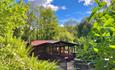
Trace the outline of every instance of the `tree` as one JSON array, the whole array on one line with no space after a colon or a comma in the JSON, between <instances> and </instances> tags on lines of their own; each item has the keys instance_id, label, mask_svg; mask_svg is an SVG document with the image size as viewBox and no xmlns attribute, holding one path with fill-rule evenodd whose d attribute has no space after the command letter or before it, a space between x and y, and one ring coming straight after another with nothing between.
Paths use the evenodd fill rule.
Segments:
<instances>
[{"instance_id":1,"label":"tree","mask_svg":"<svg viewBox=\"0 0 115 70\"><path fill-rule=\"evenodd\" d=\"M57 69L55 67L55 63L50 63L46 61L38 61L37 58L33 57L29 57L28 55L29 51L30 50L25 47L26 46L24 41L19 38L17 38L13 36L14 32L15 29L24 25L25 25L27 17L26 12L27 14L28 8L28 4L24 4L22 0L18 3L16 3L12 0L3 0L1 1L0 2L0 69L3 70L53 70Z\"/></svg>"},{"instance_id":2,"label":"tree","mask_svg":"<svg viewBox=\"0 0 115 70\"><path fill-rule=\"evenodd\" d=\"M87 36L88 36L89 31L90 32L92 26L93 25L89 23L87 18L84 18L80 24L76 26L77 34L78 37Z\"/></svg>"},{"instance_id":3,"label":"tree","mask_svg":"<svg viewBox=\"0 0 115 70\"><path fill-rule=\"evenodd\" d=\"M59 27L59 31L57 36L54 38L57 40L68 41L71 42L69 41L73 42L75 39L74 35L72 34L68 31L67 30L65 27Z\"/></svg>"},{"instance_id":4,"label":"tree","mask_svg":"<svg viewBox=\"0 0 115 70\"><path fill-rule=\"evenodd\" d=\"M73 19L71 19L67 20L65 23L64 21L64 26L67 27L71 26L75 26L79 24L79 22L77 22L77 21Z\"/></svg>"},{"instance_id":5,"label":"tree","mask_svg":"<svg viewBox=\"0 0 115 70\"><path fill-rule=\"evenodd\" d=\"M112 1L111 5L105 8L106 4L105 2L99 2L99 0L95 0L98 5L98 6L93 9L92 13L88 19L88 22L93 21L93 25L89 33L88 34L88 38L86 38L86 42L85 40L86 44L84 46L85 49L83 50L86 50L84 54L90 51L91 51L93 52L88 54L90 54L90 56L88 57L86 58L90 58L89 57L94 58L91 56L93 56L95 57L96 58L91 61L95 62L96 70L110 70L114 69L115 65L114 61L115 62L114 58L115 60L114 54L115 56L115 42L114 44L115 40L115 20L114 9L115 11L114 6L115 4L114 3L115 1L112 0ZM103 10L101 13L100 10L101 10L103 9ZM93 54L92 53L95 53L95 55ZM90 45L90 50L89 48Z\"/></svg>"},{"instance_id":6,"label":"tree","mask_svg":"<svg viewBox=\"0 0 115 70\"><path fill-rule=\"evenodd\" d=\"M45 8L47 9L41 9L40 12L40 16L38 24L38 31L39 29L38 34L38 39L46 40L55 39L55 36L58 35L58 25L56 16L55 16L53 11L49 8Z\"/></svg>"},{"instance_id":7,"label":"tree","mask_svg":"<svg viewBox=\"0 0 115 70\"><path fill-rule=\"evenodd\" d=\"M92 10L92 14L88 18L87 22L91 24L92 25L90 29L90 31L88 31L88 33L83 36L85 37L80 37L79 39L80 43L83 48L78 48L80 52L81 53L76 54L82 59L84 58L86 59L84 60L89 59L95 63L95 69L98 70L114 70L115 65L114 61L115 63L115 56L114 58L115 52L115 17L114 10L115 10L114 6L115 1L113 0L111 1L111 5L107 7L105 2L100 2L99 0L95 0L95 2L96 2L98 6L96 7ZM85 33L81 33L82 32L82 27L80 27L79 30L81 35ZM90 23L91 22L93 23Z\"/></svg>"},{"instance_id":8,"label":"tree","mask_svg":"<svg viewBox=\"0 0 115 70\"><path fill-rule=\"evenodd\" d=\"M92 19L95 20L94 25L93 23L93 27L90 33L90 35L93 41L92 45L94 49L94 50L97 54L98 58L97 56L96 63L97 63L96 65L96 69L100 69L109 70L115 67L115 65L114 61L115 57L114 58L115 52L114 53L115 49L114 46L115 44L112 42L115 42L115 40L112 39L115 39L115 15L112 13L114 9L114 2L113 0L111 4L108 8L107 6L103 11L104 12L92 13L93 16L91 17L91 21ZM107 3L101 2L103 3L99 3L97 0L98 5L97 9L98 9L96 12L103 8L106 4ZM107 61L104 59L108 59L108 61ZM95 11L96 10L92 11L95 12Z\"/></svg>"}]
</instances>

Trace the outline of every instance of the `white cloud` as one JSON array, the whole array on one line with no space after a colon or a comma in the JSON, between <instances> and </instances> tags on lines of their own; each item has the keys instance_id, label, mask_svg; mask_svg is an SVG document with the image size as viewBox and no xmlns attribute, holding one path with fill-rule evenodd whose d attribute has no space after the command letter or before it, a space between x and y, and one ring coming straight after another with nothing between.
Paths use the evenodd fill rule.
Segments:
<instances>
[{"instance_id":1,"label":"white cloud","mask_svg":"<svg viewBox=\"0 0 115 70\"><path fill-rule=\"evenodd\" d=\"M61 24L58 26L63 27L64 27L64 24Z\"/></svg>"},{"instance_id":2,"label":"white cloud","mask_svg":"<svg viewBox=\"0 0 115 70\"><path fill-rule=\"evenodd\" d=\"M48 8L50 8L55 11L59 10L59 7L57 6L51 5L53 4L47 4L49 5L45 4L44 3L43 7Z\"/></svg>"},{"instance_id":3,"label":"white cloud","mask_svg":"<svg viewBox=\"0 0 115 70\"><path fill-rule=\"evenodd\" d=\"M86 11L86 14L91 14L93 12L91 11Z\"/></svg>"},{"instance_id":4,"label":"white cloud","mask_svg":"<svg viewBox=\"0 0 115 70\"><path fill-rule=\"evenodd\" d=\"M33 0L27 0L30 1L35 1Z\"/></svg>"},{"instance_id":5,"label":"white cloud","mask_svg":"<svg viewBox=\"0 0 115 70\"><path fill-rule=\"evenodd\" d=\"M50 4L54 1L52 0L29 0L31 3L32 8L33 7L38 6L42 6L46 8L50 8L55 11L59 10L60 9L65 10L66 8L65 6L59 7L60 6L56 6L52 4Z\"/></svg>"},{"instance_id":6,"label":"white cloud","mask_svg":"<svg viewBox=\"0 0 115 70\"><path fill-rule=\"evenodd\" d=\"M94 1L95 0L79 0L79 2L84 2L84 5L92 5Z\"/></svg>"},{"instance_id":7,"label":"white cloud","mask_svg":"<svg viewBox=\"0 0 115 70\"><path fill-rule=\"evenodd\" d=\"M62 6L61 8L62 10L66 10L67 9L66 6Z\"/></svg>"},{"instance_id":8,"label":"white cloud","mask_svg":"<svg viewBox=\"0 0 115 70\"><path fill-rule=\"evenodd\" d=\"M52 0L46 0L46 4L49 4L54 1Z\"/></svg>"},{"instance_id":9,"label":"white cloud","mask_svg":"<svg viewBox=\"0 0 115 70\"><path fill-rule=\"evenodd\" d=\"M57 11L61 9L61 10L65 10L68 9L64 6L60 6L62 7L59 6L57 6L50 4L44 4L43 7L47 8L51 8L52 10Z\"/></svg>"},{"instance_id":10,"label":"white cloud","mask_svg":"<svg viewBox=\"0 0 115 70\"><path fill-rule=\"evenodd\" d=\"M84 2L84 5L92 5L94 2L94 0L79 0L79 2ZM103 1L107 3L107 7L108 6L111 4L111 0L100 0L100 2Z\"/></svg>"}]
</instances>

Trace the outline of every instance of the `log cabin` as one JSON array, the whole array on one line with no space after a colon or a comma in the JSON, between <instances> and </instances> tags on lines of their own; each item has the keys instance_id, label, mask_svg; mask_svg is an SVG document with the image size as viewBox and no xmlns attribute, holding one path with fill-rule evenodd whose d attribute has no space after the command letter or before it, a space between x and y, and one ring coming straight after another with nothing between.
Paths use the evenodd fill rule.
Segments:
<instances>
[{"instance_id":1,"label":"log cabin","mask_svg":"<svg viewBox=\"0 0 115 70\"><path fill-rule=\"evenodd\" d=\"M31 41L31 45L33 49L30 54L31 56L33 52L35 54L33 55L39 58L37 59L46 60L64 60L62 59L69 61L73 60L75 57L76 56L75 51L75 46L78 46L78 44L68 42L62 41L47 40L33 40L35 41Z\"/></svg>"}]
</instances>

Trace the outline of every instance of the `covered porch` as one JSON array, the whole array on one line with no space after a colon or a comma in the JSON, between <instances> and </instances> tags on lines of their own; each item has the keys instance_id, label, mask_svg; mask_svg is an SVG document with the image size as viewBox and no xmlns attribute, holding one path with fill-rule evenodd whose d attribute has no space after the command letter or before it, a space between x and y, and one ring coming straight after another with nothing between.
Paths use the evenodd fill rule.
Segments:
<instances>
[{"instance_id":1,"label":"covered porch","mask_svg":"<svg viewBox=\"0 0 115 70\"><path fill-rule=\"evenodd\" d=\"M32 41L31 44L33 47L33 51L30 53L35 53L33 54L39 58L39 59L46 60L61 60L66 59L64 60L70 61L74 59L75 57L75 46L77 46L77 44L67 42L63 41L59 41L45 40L35 40L37 41Z\"/></svg>"}]
</instances>

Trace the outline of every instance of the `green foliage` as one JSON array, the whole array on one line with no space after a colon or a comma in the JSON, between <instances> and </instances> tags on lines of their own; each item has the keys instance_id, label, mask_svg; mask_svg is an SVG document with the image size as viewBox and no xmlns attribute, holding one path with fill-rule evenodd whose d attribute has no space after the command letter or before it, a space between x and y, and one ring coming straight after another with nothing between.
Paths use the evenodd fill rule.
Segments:
<instances>
[{"instance_id":1,"label":"green foliage","mask_svg":"<svg viewBox=\"0 0 115 70\"><path fill-rule=\"evenodd\" d=\"M38 30L39 32L38 24L37 24L39 19L38 18L34 13L36 12L36 11L34 12L33 10L28 12L31 12L27 14L27 18L28 17L26 25L25 25L23 30L24 32L21 38L26 41L29 41L38 39ZM39 11L37 11L37 12L38 12Z\"/></svg>"},{"instance_id":2,"label":"green foliage","mask_svg":"<svg viewBox=\"0 0 115 70\"><path fill-rule=\"evenodd\" d=\"M67 27L59 27L59 31L57 37L55 37L56 40L69 41L73 42L75 39L75 37L72 32L71 34L66 28ZM73 29L72 28L72 30L73 30Z\"/></svg>"},{"instance_id":3,"label":"green foliage","mask_svg":"<svg viewBox=\"0 0 115 70\"><path fill-rule=\"evenodd\" d=\"M76 29L77 33L77 36L80 37L84 36L88 36L88 34L90 31L92 27L92 24L89 23L87 18L86 18L83 20L82 21L79 25L77 25L75 29Z\"/></svg>"},{"instance_id":4,"label":"green foliage","mask_svg":"<svg viewBox=\"0 0 115 70\"><path fill-rule=\"evenodd\" d=\"M44 39L46 40L55 39L56 34L57 36L58 30L58 25L56 17L54 14L54 12L50 9L41 9L40 12L40 16L38 24L39 26L38 36L39 34L38 38L39 36L38 40L39 39L45 40Z\"/></svg>"},{"instance_id":5,"label":"green foliage","mask_svg":"<svg viewBox=\"0 0 115 70\"><path fill-rule=\"evenodd\" d=\"M7 44L4 45L3 48L0 49L0 68L3 70L53 70L57 69L55 67L55 63L50 63L46 61L39 61L37 58L33 57L28 57L29 49L27 51L27 49L24 44L25 43L21 41L23 40L13 38L9 38L11 39L8 39ZM3 43L1 42L6 42L5 40L3 41L0 40L1 44Z\"/></svg>"},{"instance_id":6,"label":"green foliage","mask_svg":"<svg viewBox=\"0 0 115 70\"><path fill-rule=\"evenodd\" d=\"M54 15L54 11L53 11L50 9L43 8L39 7L39 8L34 9L36 10L32 10L32 12L28 14L28 24L25 26L24 31L25 32L23 36L21 37L25 40L49 40L53 39L53 41L58 34L58 25L56 16ZM37 15L38 14L40 15Z\"/></svg>"},{"instance_id":7,"label":"green foliage","mask_svg":"<svg viewBox=\"0 0 115 70\"><path fill-rule=\"evenodd\" d=\"M80 51L83 50L84 53L80 53L82 54L79 53L80 58L83 59L85 56L87 60L88 59L90 58L91 60L92 61L96 63L96 70L110 70L114 69L115 65L115 51L114 47L115 43L115 14L113 12L115 9L114 7L115 3L114 5L114 0L112 0L112 1L111 5L105 8L104 8L106 4L107 3L101 2L98 1L100 0L96 0L96 3L99 5L93 9L92 13L88 19L88 22L92 22L93 20L93 26L88 34L88 36L84 36L84 38L83 39L85 40L80 39L81 40L83 40L79 43L83 44L82 46L84 49L80 49Z\"/></svg>"},{"instance_id":8,"label":"green foliage","mask_svg":"<svg viewBox=\"0 0 115 70\"><path fill-rule=\"evenodd\" d=\"M111 15L109 11L111 11L114 9L109 9L109 7L102 12L97 13L94 17L93 15L94 21L95 19L94 25L90 34L90 35L93 39L94 40L96 41L94 43L96 44L95 47L93 43L92 46L93 46L99 51L97 52L96 52L99 57L97 58L101 60L99 61L100 60L96 60L96 64L97 62L96 66L97 66L96 68L97 70L102 69L109 70L113 68L115 64L114 61L115 63L115 59L114 54L115 56L114 52L115 54L114 50L115 51L114 49L110 49L115 47L109 45L113 44L114 40L112 39L115 38L115 18L113 18L114 14ZM105 61L106 57L108 60L109 61Z\"/></svg>"},{"instance_id":9,"label":"green foliage","mask_svg":"<svg viewBox=\"0 0 115 70\"><path fill-rule=\"evenodd\" d=\"M26 21L22 21L28 17L25 16L25 12L28 10L26 8L25 10L26 6L26 4L24 8L22 2L21 4L20 2L19 5L14 2L15 1L7 0L9 1L4 0L0 2L0 26L1 30L0 31L0 35L5 37L6 36L12 36L13 32L12 30L19 26L23 25L25 22Z\"/></svg>"},{"instance_id":10,"label":"green foliage","mask_svg":"<svg viewBox=\"0 0 115 70\"><path fill-rule=\"evenodd\" d=\"M25 42L23 42L20 38L16 38L15 35L13 37L14 31L15 30L18 28L23 27L27 21L26 22L27 18L28 18L26 14L28 10L28 5L23 3L23 1L22 0L18 3L16 3L12 0L3 0L1 1L0 2L0 69L3 70L56 70L56 64L52 62L53 63L51 63L47 61L41 61L36 58L32 56L33 57L29 57L28 52L29 54L30 49L27 49L25 44Z\"/></svg>"},{"instance_id":11,"label":"green foliage","mask_svg":"<svg viewBox=\"0 0 115 70\"><path fill-rule=\"evenodd\" d=\"M89 43L92 43L93 42L90 37L84 37L86 36L82 37L81 37L77 39L77 41L79 44L78 48L77 46L76 49L76 58L84 60L88 61L87 60L93 61L91 60L93 60L97 57L95 57L96 54L93 49L92 45Z\"/></svg>"}]
</instances>

